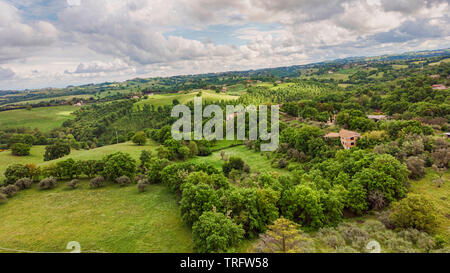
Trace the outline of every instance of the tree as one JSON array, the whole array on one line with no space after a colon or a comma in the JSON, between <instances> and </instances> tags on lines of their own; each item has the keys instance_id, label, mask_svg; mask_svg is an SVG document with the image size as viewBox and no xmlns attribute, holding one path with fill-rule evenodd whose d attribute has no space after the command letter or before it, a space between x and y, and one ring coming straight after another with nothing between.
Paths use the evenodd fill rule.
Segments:
<instances>
[{"instance_id":1,"label":"tree","mask_svg":"<svg viewBox=\"0 0 450 273\"><path fill-rule=\"evenodd\" d=\"M324 208L321 202L321 196L319 191L314 189L307 185L300 184L291 189L287 190L283 195L280 201L281 211L282 215L293 221L302 223L304 225L313 228L321 228L324 224Z\"/></svg>"},{"instance_id":2,"label":"tree","mask_svg":"<svg viewBox=\"0 0 450 273\"><path fill-rule=\"evenodd\" d=\"M4 174L6 181L7 184L13 184L18 180L22 178L29 177L30 174L29 169L25 166L21 164L14 164L10 166L9 165Z\"/></svg>"},{"instance_id":3,"label":"tree","mask_svg":"<svg viewBox=\"0 0 450 273\"><path fill-rule=\"evenodd\" d=\"M223 252L229 251L233 247L237 246L237 245L243 237L244 231L242 228L234 223L224 215L216 212L209 211L202 214L193 226L192 232L194 248L195 251L200 253Z\"/></svg>"},{"instance_id":4,"label":"tree","mask_svg":"<svg viewBox=\"0 0 450 273\"><path fill-rule=\"evenodd\" d=\"M105 180L103 176L98 176L90 180L90 187L93 188L99 188L104 186Z\"/></svg>"},{"instance_id":5,"label":"tree","mask_svg":"<svg viewBox=\"0 0 450 273\"><path fill-rule=\"evenodd\" d=\"M45 151L44 157L44 161L48 161L60 158L66 155L70 154L71 149L69 144L59 141L54 144L46 146Z\"/></svg>"},{"instance_id":6,"label":"tree","mask_svg":"<svg viewBox=\"0 0 450 273\"><path fill-rule=\"evenodd\" d=\"M134 134L134 135L131 140L132 140L132 142L140 146L144 146L147 141L147 136L145 132L141 131Z\"/></svg>"},{"instance_id":7,"label":"tree","mask_svg":"<svg viewBox=\"0 0 450 273\"><path fill-rule=\"evenodd\" d=\"M125 176L132 178L134 178L136 171L136 163L134 159L127 153L117 152L118 153L111 154L107 156L103 159L104 165L103 171L102 173L105 178L111 181L115 181L118 177Z\"/></svg>"},{"instance_id":8,"label":"tree","mask_svg":"<svg viewBox=\"0 0 450 273\"><path fill-rule=\"evenodd\" d=\"M30 155L30 152L31 146L27 144L21 143L16 143L11 146L11 153L16 156L25 156Z\"/></svg>"},{"instance_id":9,"label":"tree","mask_svg":"<svg viewBox=\"0 0 450 273\"><path fill-rule=\"evenodd\" d=\"M280 195L277 191L267 188L260 189L254 188L239 188L235 187L225 193L225 210L231 215L233 220L238 224L241 224L245 231L248 237L255 237L260 233L265 231L268 224L270 224L279 217L277 205Z\"/></svg>"},{"instance_id":10,"label":"tree","mask_svg":"<svg viewBox=\"0 0 450 273\"><path fill-rule=\"evenodd\" d=\"M255 249L257 252L270 253L299 253L306 252L308 247L309 240L299 229L301 226L283 217L276 220L273 224L268 227L268 231L264 234L261 235L257 245Z\"/></svg>"},{"instance_id":11,"label":"tree","mask_svg":"<svg viewBox=\"0 0 450 273\"><path fill-rule=\"evenodd\" d=\"M182 198L180 202L181 212L183 220L191 227L205 211L211 211L220 206L218 195L215 190L209 184L201 183L194 185L190 183L182 184Z\"/></svg>"},{"instance_id":12,"label":"tree","mask_svg":"<svg viewBox=\"0 0 450 273\"><path fill-rule=\"evenodd\" d=\"M411 193L405 198L393 204L390 214L390 218L395 227L402 228L413 228L424 231L429 233L433 233L439 225L439 215L435 206L432 200L422 195L416 194Z\"/></svg>"}]
</instances>

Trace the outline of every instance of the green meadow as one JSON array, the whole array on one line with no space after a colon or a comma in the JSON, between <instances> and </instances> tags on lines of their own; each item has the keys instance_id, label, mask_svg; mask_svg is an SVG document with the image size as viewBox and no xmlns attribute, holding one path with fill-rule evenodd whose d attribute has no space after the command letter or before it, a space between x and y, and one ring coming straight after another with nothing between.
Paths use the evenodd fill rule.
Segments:
<instances>
[{"instance_id":1,"label":"green meadow","mask_svg":"<svg viewBox=\"0 0 450 273\"><path fill-rule=\"evenodd\" d=\"M78 109L77 107L73 106L57 106L53 107L48 107L36 108L29 110L23 109L0 112L0 128L14 128L18 127L37 128L43 132L48 132L55 128L60 127L65 120L72 118L72 112Z\"/></svg>"},{"instance_id":2,"label":"green meadow","mask_svg":"<svg viewBox=\"0 0 450 273\"><path fill-rule=\"evenodd\" d=\"M163 185L150 185L145 193L139 193L135 185L121 188L117 185L111 185L98 189L90 189L87 181L82 181L78 189L71 190L67 189L62 181L57 188L49 191L42 191L37 189L36 185L31 189L20 192L5 204L0 204L0 252L24 252L28 251L43 252L71 252L65 248L68 242L75 241L80 243L82 252L141 252L145 253L160 252L192 252L191 230L182 221L179 208L174 195Z\"/></svg>"},{"instance_id":3,"label":"green meadow","mask_svg":"<svg viewBox=\"0 0 450 273\"><path fill-rule=\"evenodd\" d=\"M141 105L148 104L156 106L172 105L173 100L177 99L181 104L185 104L191 101L193 101L196 96L202 91L202 99L205 101L210 101L231 100L235 100L239 97L237 96L221 93L217 93L213 91L209 90L198 90L196 91L187 93L165 94L158 94L150 95L147 100L142 100L136 103L136 105Z\"/></svg>"}]
</instances>

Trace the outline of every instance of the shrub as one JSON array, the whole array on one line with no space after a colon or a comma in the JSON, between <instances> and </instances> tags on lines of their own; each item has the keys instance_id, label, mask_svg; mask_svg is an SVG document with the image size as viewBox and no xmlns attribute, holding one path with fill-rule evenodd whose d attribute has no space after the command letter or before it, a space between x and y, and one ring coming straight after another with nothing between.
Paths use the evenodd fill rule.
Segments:
<instances>
[{"instance_id":1,"label":"shrub","mask_svg":"<svg viewBox=\"0 0 450 273\"><path fill-rule=\"evenodd\" d=\"M376 210L380 210L384 208L386 204L385 200L384 195L383 193L377 190L370 192L368 196L368 200L372 208Z\"/></svg>"},{"instance_id":2,"label":"shrub","mask_svg":"<svg viewBox=\"0 0 450 273\"><path fill-rule=\"evenodd\" d=\"M411 157L409 157L406 161L407 166L410 172L409 178L416 179L421 178L425 176L425 161L419 157L413 156Z\"/></svg>"},{"instance_id":3,"label":"shrub","mask_svg":"<svg viewBox=\"0 0 450 273\"><path fill-rule=\"evenodd\" d=\"M229 174L233 169L238 170L240 171L244 169L244 165L245 165L244 161L240 158L236 157L230 157L228 161L223 164L222 169L225 175L228 177Z\"/></svg>"},{"instance_id":4,"label":"shrub","mask_svg":"<svg viewBox=\"0 0 450 273\"><path fill-rule=\"evenodd\" d=\"M0 194L0 204L6 203L8 200L7 196L5 194L1 193Z\"/></svg>"},{"instance_id":5,"label":"shrub","mask_svg":"<svg viewBox=\"0 0 450 273\"><path fill-rule=\"evenodd\" d=\"M9 198L13 197L19 190L19 188L17 186L13 185L9 185L5 187L4 186L1 190L1 194L2 193L5 195Z\"/></svg>"},{"instance_id":6,"label":"shrub","mask_svg":"<svg viewBox=\"0 0 450 273\"><path fill-rule=\"evenodd\" d=\"M140 193L141 192L145 192L148 186L148 180L144 179L143 179L139 181L137 185L137 187Z\"/></svg>"},{"instance_id":7,"label":"shrub","mask_svg":"<svg viewBox=\"0 0 450 273\"><path fill-rule=\"evenodd\" d=\"M78 179L74 179L72 180L66 184L66 186L72 189L75 189L78 185L80 181Z\"/></svg>"},{"instance_id":8,"label":"shrub","mask_svg":"<svg viewBox=\"0 0 450 273\"><path fill-rule=\"evenodd\" d=\"M143 174L139 174L135 176L133 180L134 183L137 183L141 180L146 179L146 176Z\"/></svg>"},{"instance_id":9,"label":"shrub","mask_svg":"<svg viewBox=\"0 0 450 273\"><path fill-rule=\"evenodd\" d=\"M409 194L407 197L393 204L391 211L390 218L395 227L402 228L413 228L424 231L430 233L434 232L439 224L439 218L436 212L436 208L432 201L428 198L424 196L416 194Z\"/></svg>"},{"instance_id":10,"label":"shrub","mask_svg":"<svg viewBox=\"0 0 450 273\"><path fill-rule=\"evenodd\" d=\"M6 178L6 183L8 184L12 184L16 182L18 180L29 176L29 169L25 166L21 164L15 164L8 166L8 167L5 172L4 175Z\"/></svg>"},{"instance_id":11,"label":"shrub","mask_svg":"<svg viewBox=\"0 0 450 273\"><path fill-rule=\"evenodd\" d=\"M121 186L126 186L131 184L131 181L129 177L125 176L122 176L118 178L117 177L116 182Z\"/></svg>"},{"instance_id":12,"label":"shrub","mask_svg":"<svg viewBox=\"0 0 450 273\"><path fill-rule=\"evenodd\" d=\"M33 181L31 179L27 178L24 178L17 180L18 181L14 184L21 190L27 189L31 188Z\"/></svg>"},{"instance_id":13,"label":"shrub","mask_svg":"<svg viewBox=\"0 0 450 273\"><path fill-rule=\"evenodd\" d=\"M103 176L98 176L90 180L90 187L93 188L99 188L104 186L104 184L105 180Z\"/></svg>"},{"instance_id":14,"label":"shrub","mask_svg":"<svg viewBox=\"0 0 450 273\"><path fill-rule=\"evenodd\" d=\"M242 228L234 223L224 215L220 213L210 211L202 214L194 225L192 231L194 250L201 253L218 252L225 252L238 244L243 237L244 231Z\"/></svg>"},{"instance_id":15,"label":"shrub","mask_svg":"<svg viewBox=\"0 0 450 273\"><path fill-rule=\"evenodd\" d=\"M52 189L56 187L56 183L57 181L54 177L50 177L48 178L42 179L38 185L39 189L44 190Z\"/></svg>"},{"instance_id":16,"label":"shrub","mask_svg":"<svg viewBox=\"0 0 450 273\"><path fill-rule=\"evenodd\" d=\"M287 160L283 158L281 158L278 162L278 167L281 168L286 168L288 164Z\"/></svg>"},{"instance_id":17,"label":"shrub","mask_svg":"<svg viewBox=\"0 0 450 273\"><path fill-rule=\"evenodd\" d=\"M30 155L30 152L31 146L27 144L21 143L16 143L11 146L11 151L12 155L19 156L25 156Z\"/></svg>"}]
</instances>

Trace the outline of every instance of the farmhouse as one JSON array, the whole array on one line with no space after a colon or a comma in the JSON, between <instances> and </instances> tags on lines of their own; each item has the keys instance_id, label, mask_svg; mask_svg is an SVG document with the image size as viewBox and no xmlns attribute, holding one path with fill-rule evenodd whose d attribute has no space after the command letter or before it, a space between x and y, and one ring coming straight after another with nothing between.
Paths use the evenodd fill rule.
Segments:
<instances>
[{"instance_id":1,"label":"farmhouse","mask_svg":"<svg viewBox=\"0 0 450 273\"><path fill-rule=\"evenodd\" d=\"M333 132L329 133L323 137L330 138L335 138L339 137L342 145L345 149L349 149L356 146L356 143L357 139L361 137L361 134L358 133L353 131L342 129L340 129L342 130L338 133Z\"/></svg>"},{"instance_id":2,"label":"farmhouse","mask_svg":"<svg viewBox=\"0 0 450 273\"><path fill-rule=\"evenodd\" d=\"M432 89L437 90L444 90L448 88L444 85L442 84L434 84L436 85L432 85Z\"/></svg>"}]
</instances>

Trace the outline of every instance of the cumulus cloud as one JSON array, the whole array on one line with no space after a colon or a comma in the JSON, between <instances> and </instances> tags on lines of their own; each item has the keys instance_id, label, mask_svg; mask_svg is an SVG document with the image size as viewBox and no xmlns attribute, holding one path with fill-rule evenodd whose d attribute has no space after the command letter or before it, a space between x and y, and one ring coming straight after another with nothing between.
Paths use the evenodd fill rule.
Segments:
<instances>
[{"instance_id":1,"label":"cumulus cloud","mask_svg":"<svg viewBox=\"0 0 450 273\"><path fill-rule=\"evenodd\" d=\"M9 3L0 0L0 61L5 61L17 58L22 58L30 55L35 50L39 48L51 45L57 39L57 30L51 23L44 21L24 22L18 9Z\"/></svg>"},{"instance_id":2,"label":"cumulus cloud","mask_svg":"<svg viewBox=\"0 0 450 273\"><path fill-rule=\"evenodd\" d=\"M8 80L13 78L15 76L15 72L8 68L4 68L0 67L0 81Z\"/></svg>"},{"instance_id":3,"label":"cumulus cloud","mask_svg":"<svg viewBox=\"0 0 450 273\"><path fill-rule=\"evenodd\" d=\"M84 78L100 81L106 78L162 75L187 74L290 65L358 55L373 55L450 46L448 26L450 13L448 0L283 0L88 0L74 1L51 0L29 1L22 0L10 1L0 0L0 64L8 62L15 72L15 79L25 78L31 83L39 77L31 72L29 62L42 47L46 62L39 65L34 57L33 68L49 81L69 83ZM71 50L85 52L75 60ZM67 56L60 55L52 57L52 51L65 52ZM223 30L222 40L218 38Z\"/></svg>"}]
</instances>

